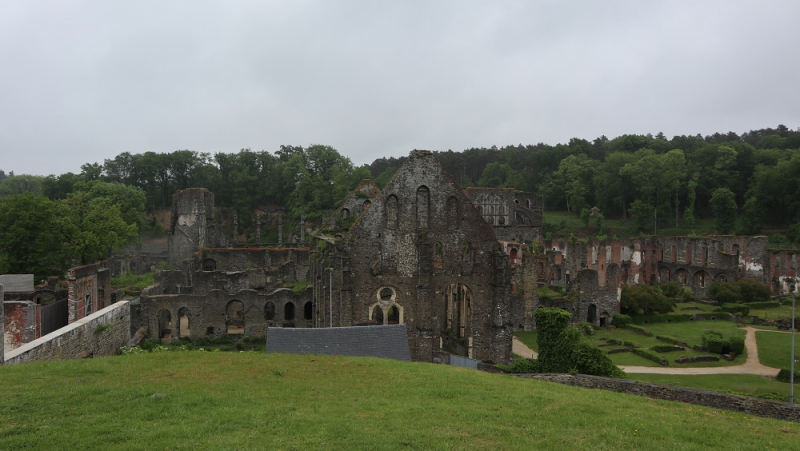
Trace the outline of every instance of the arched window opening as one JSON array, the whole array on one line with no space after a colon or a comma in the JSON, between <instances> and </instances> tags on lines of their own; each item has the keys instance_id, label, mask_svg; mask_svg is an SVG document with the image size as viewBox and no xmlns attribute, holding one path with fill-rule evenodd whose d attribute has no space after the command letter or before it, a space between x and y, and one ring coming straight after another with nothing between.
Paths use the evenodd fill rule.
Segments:
<instances>
[{"instance_id":1,"label":"arched window opening","mask_svg":"<svg viewBox=\"0 0 800 451\"><path fill-rule=\"evenodd\" d=\"M158 335L160 339L164 342L170 342L172 337L172 327L171 312L166 309L161 309L158 313Z\"/></svg>"},{"instance_id":2,"label":"arched window opening","mask_svg":"<svg viewBox=\"0 0 800 451\"><path fill-rule=\"evenodd\" d=\"M345 208L344 207L341 211L341 217L344 221L345 220L349 219L350 215L350 213L349 209Z\"/></svg>"},{"instance_id":3,"label":"arched window opening","mask_svg":"<svg viewBox=\"0 0 800 451\"><path fill-rule=\"evenodd\" d=\"M393 305L389 310L387 314L387 320L388 324L399 324L400 322L400 311L398 307L399 306Z\"/></svg>"},{"instance_id":4,"label":"arched window opening","mask_svg":"<svg viewBox=\"0 0 800 451\"><path fill-rule=\"evenodd\" d=\"M313 305L311 301L309 301L305 303L304 308L304 318L305 320L309 320L313 319Z\"/></svg>"},{"instance_id":5,"label":"arched window opening","mask_svg":"<svg viewBox=\"0 0 800 451\"><path fill-rule=\"evenodd\" d=\"M384 323L384 317L383 310L380 305L375 305L373 308L371 317L371 321L376 324L381 325L385 324Z\"/></svg>"},{"instance_id":6,"label":"arched window opening","mask_svg":"<svg viewBox=\"0 0 800 451\"><path fill-rule=\"evenodd\" d=\"M226 307L226 325L228 334L244 334L245 319L244 316L244 307L242 302L237 300L231 300Z\"/></svg>"},{"instance_id":7,"label":"arched window opening","mask_svg":"<svg viewBox=\"0 0 800 451\"><path fill-rule=\"evenodd\" d=\"M398 200L396 196L392 195L387 197L385 204L386 228L390 230L395 230L398 225L398 215L399 211Z\"/></svg>"},{"instance_id":8,"label":"arched window opening","mask_svg":"<svg viewBox=\"0 0 800 451\"><path fill-rule=\"evenodd\" d=\"M216 269L216 263L215 259L207 258L203 260L202 265L203 271L209 272L210 271L215 271Z\"/></svg>"},{"instance_id":9,"label":"arched window opening","mask_svg":"<svg viewBox=\"0 0 800 451\"><path fill-rule=\"evenodd\" d=\"M428 228L429 224L430 204L430 190L425 186L420 186L417 191L416 198L416 212L417 228Z\"/></svg>"},{"instance_id":10,"label":"arched window opening","mask_svg":"<svg viewBox=\"0 0 800 451\"><path fill-rule=\"evenodd\" d=\"M179 310L178 314L179 318L179 323L178 334L179 338L190 337L190 314L188 308L184 307Z\"/></svg>"},{"instance_id":11,"label":"arched window opening","mask_svg":"<svg viewBox=\"0 0 800 451\"><path fill-rule=\"evenodd\" d=\"M284 309L284 319L288 321L294 320L295 316L295 307L293 303L289 302L285 304Z\"/></svg>"},{"instance_id":12,"label":"arched window opening","mask_svg":"<svg viewBox=\"0 0 800 451\"><path fill-rule=\"evenodd\" d=\"M362 205L362 210L365 211L371 206L371 201L369 200L365 200Z\"/></svg>"},{"instance_id":13,"label":"arched window opening","mask_svg":"<svg viewBox=\"0 0 800 451\"><path fill-rule=\"evenodd\" d=\"M453 230L459 228L459 203L457 198L453 196L448 198L447 205L447 225L448 229Z\"/></svg>"},{"instance_id":14,"label":"arched window opening","mask_svg":"<svg viewBox=\"0 0 800 451\"><path fill-rule=\"evenodd\" d=\"M450 284L445 291L445 296L447 329L451 331L457 338L465 338L471 336L471 325L472 312L471 310L472 296L471 292L467 286L463 284Z\"/></svg>"},{"instance_id":15,"label":"arched window opening","mask_svg":"<svg viewBox=\"0 0 800 451\"><path fill-rule=\"evenodd\" d=\"M264 313L265 311L265 319L269 321L275 320L275 316L276 312L274 303L270 302L267 302L265 306Z\"/></svg>"}]
</instances>

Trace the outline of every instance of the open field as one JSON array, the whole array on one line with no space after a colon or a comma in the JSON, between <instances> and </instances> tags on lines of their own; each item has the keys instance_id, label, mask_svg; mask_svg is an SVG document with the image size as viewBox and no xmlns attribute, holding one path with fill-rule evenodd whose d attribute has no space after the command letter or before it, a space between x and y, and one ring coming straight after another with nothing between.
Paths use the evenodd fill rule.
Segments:
<instances>
[{"instance_id":1,"label":"open field","mask_svg":"<svg viewBox=\"0 0 800 451\"><path fill-rule=\"evenodd\" d=\"M764 365L779 368L789 368L791 363L791 333L759 331L756 335L758 347L759 360ZM795 332L795 358L800 357L800 333ZM796 363L795 366L796 371L800 368L800 364Z\"/></svg>"},{"instance_id":2,"label":"open field","mask_svg":"<svg viewBox=\"0 0 800 451\"><path fill-rule=\"evenodd\" d=\"M696 449L721 448L740 449L790 449L800 441L800 424L748 416L743 414L602 391L595 391L432 364L395 362L390 360L240 353L166 352L72 361L57 361L0 367L0 374L6 393L0 408L0 449L74 449L232 449L236 448L421 449Z\"/></svg>"}]
</instances>

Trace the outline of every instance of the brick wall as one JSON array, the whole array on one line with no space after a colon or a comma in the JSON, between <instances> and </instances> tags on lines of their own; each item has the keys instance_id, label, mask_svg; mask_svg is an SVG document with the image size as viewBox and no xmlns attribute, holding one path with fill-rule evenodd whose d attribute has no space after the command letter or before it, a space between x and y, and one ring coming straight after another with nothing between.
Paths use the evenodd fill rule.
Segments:
<instances>
[{"instance_id":1,"label":"brick wall","mask_svg":"<svg viewBox=\"0 0 800 451\"><path fill-rule=\"evenodd\" d=\"M582 375L558 374L525 374L517 377L530 378L569 385L595 389L600 389L664 400L675 401L744 413L769 418L800 422L800 405L794 405L786 403L750 397L686 388L667 386L637 381Z\"/></svg>"},{"instance_id":2,"label":"brick wall","mask_svg":"<svg viewBox=\"0 0 800 451\"><path fill-rule=\"evenodd\" d=\"M43 360L60 359L71 359L92 356L101 356L114 355L120 347L126 345L130 337L130 308L127 301L122 301L72 323L54 332L24 345L5 354L5 363L20 363Z\"/></svg>"}]
</instances>

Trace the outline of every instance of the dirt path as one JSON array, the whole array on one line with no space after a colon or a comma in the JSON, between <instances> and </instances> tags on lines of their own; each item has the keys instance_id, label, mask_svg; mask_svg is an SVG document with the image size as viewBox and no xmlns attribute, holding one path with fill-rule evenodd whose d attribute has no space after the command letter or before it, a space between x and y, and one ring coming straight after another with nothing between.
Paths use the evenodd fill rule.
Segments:
<instances>
[{"instance_id":1,"label":"dirt path","mask_svg":"<svg viewBox=\"0 0 800 451\"><path fill-rule=\"evenodd\" d=\"M653 367L631 366L620 366L625 372L632 373L663 374L693 375L710 374L749 374L765 376L776 376L780 369L764 366L759 362L757 345L755 332L758 330L748 326L743 328L746 332L745 344L748 358L743 364L733 366L721 367L688 368L674 367Z\"/></svg>"},{"instance_id":2,"label":"dirt path","mask_svg":"<svg viewBox=\"0 0 800 451\"><path fill-rule=\"evenodd\" d=\"M765 376L776 376L780 369L764 366L759 362L757 345L755 332L758 330L748 326L743 328L746 332L745 344L748 358L743 364L724 367L701 367L697 368L626 366L619 367L628 373L665 374L688 375L717 374L749 374ZM525 358L537 358L538 354L529 348L515 337L513 337L512 346L512 352Z\"/></svg>"},{"instance_id":3,"label":"dirt path","mask_svg":"<svg viewBox=\"0 0 800 451\"><path fill-rule=\"evenodd\" d=\"M534 359L538 357L538 352L534 351L529 348L516 337L512 337L512 352L524 358Z\"/></svg>"}]
</instances>

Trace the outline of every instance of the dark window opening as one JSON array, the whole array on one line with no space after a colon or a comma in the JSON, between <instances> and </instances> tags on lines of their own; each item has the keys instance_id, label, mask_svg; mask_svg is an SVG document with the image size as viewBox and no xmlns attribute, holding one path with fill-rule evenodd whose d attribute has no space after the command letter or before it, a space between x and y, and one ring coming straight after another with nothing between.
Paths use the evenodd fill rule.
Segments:
<instances>
[{"instance_id":1,"label":"dark window opening","mask_svg":"<svg viewBox=\"0 0 800 451\"><path fill-rule=\"evenodd\" d=\"M304 308L304 319L307 320L311 320L313 317L313 305L311 301L305 303Z\"/></svg>"},{"instance_id":2,"label":"dark window opening","mask_svg":"<svg viewBox=\"0 0 800 451\"><path fill-rule=\"evenodd\" d=\"M397 306L392 306L389 310L387 316L387 320L388 324L399 324L400 319L399 310Z\"/></svg>"},{"instance_id":3,"label":"dark window opening","mask_svg":"<svg viewBox=\"0 0 800 451\"><path fill-rule=\"evenodd\" d=\"M290 302L285 305L284 310L284 319L288 321L289 320L294 320L295 312L295 307L293 303Z\"/></svg>"},{"instance_id":4,"label":"dark window opening","mask_svg":"<svg viewBox=\"0 0 800 451\"><path fill-rule=\"evenodd\" d=\"M272 302L268 302L265 306L265 319L268 320L274 320L275 318L275 306Z\"/></svg>"}]
</instances>

